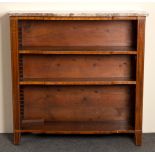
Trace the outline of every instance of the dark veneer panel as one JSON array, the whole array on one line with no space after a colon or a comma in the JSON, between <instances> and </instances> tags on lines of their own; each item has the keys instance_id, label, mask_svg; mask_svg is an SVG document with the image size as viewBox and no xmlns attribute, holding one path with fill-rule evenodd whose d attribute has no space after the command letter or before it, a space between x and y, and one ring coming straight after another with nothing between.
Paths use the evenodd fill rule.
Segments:
<instances>
[{"instance_id":1,"label":"dark veneer panel","mask_svg":"<svg viewBox=\"0 0 155 155\"><path fill-rule=\"evenodd\" d=\"M24 79L33 78L46 79L55 78L57 79L66 78L113 78L111 77L120 78L126 78L130 79L135 80L135 56L121 55L49 55L27 55L23 56L23 77Z\"/></svg>"},{"instance_id":2,"label":"dark veneer panel","mask_svg":"<svg viewBox=\"0 0 155 155\"><path fill-rule=\"evenodd\" d=\"M134 116L134 105L135 103L134 98L135 90L135 86L123 85L121 86L23 86L24 94L24 119L42 119L46 121L108 121L117 120L121 121L125 120L130 122Z\"/></svg>"},{"instance_id":3,"label":"dark veneer panel","mask_svg":"<svg viewBox=\"0 0 155 155\"><path fill-rule=\"evenodd\" d=\"M81 47L82 50L85 50L85 46L87 50L91 50L91 47L96 47L111 46L109 47L116 46L125 46L132 47L136 48L137 36L136 28L137 26L137 22L135 21L130 20L118 21L120 20L112 21L86 21L88 20L82 21L73 21L69 20L65 21L30 21L26 20L28 21L23 21L20 23L21 31L21 46L25 47L29 46L34 47L41 46L46 47L44 46L49 46L55 50L57 46L60 51L61 46L62 48L65 46L65 50L69 49L70 50L74 50L74 46L77 47Z\"/></svg>"}]
</instances>

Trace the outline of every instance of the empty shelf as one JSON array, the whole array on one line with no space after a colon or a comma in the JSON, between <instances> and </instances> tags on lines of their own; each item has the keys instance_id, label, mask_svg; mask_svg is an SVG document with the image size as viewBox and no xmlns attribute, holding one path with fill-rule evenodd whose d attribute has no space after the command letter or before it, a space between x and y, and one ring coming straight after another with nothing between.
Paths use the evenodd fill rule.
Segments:
<instances>
[{"instance_id":1,"label":"empty shelf","mask_svg":"<svg viewBox=\"0 0 155 155\"><path fill-rule=\"evenodd\" d=\"M101 134L106 133L104 134L115 133L134 133L134 129L131 122L125 121L104 121L102 122L98 121L80 122L60 122L51 121L49 122L36 122L36 124L33 120L33 122L22 123L22 128L21 130L17 130L17 132L25 132L44 133L48 133L67 134Z\"/></svg>"},{"instance_id":2,"label":"empty shelf","mask_svg":"<svg viewBox=\"0 0 155 155\"><path fill-rule=\"evenodd\" d=\"M86 47L78 46L80 47L73 46L67 47L63 47L59 46L61 47L22 47L19 51L20 54L137 54L136 49L132 47L124 46L120 46L112 47L114 46L108 47L103 47L95 46Z\"/></svg>"},{"instance_id":3,"label":"empty shelf","mask_svg":"<svg viewBox=\"0 0 155 155\"><path fill-rule=\"evenodd\" d=\"M106 85L123 84L136 84L136 81L132 80L128 78L121 78L115 77L117 78L71 78L65 79L67 78L62 79L64 78L58 79L60 78L54 79L39 79L35 78L31 79L24 79L24 80L19 82L21 86L22 85Z\"/></svg>"}]
</instances>

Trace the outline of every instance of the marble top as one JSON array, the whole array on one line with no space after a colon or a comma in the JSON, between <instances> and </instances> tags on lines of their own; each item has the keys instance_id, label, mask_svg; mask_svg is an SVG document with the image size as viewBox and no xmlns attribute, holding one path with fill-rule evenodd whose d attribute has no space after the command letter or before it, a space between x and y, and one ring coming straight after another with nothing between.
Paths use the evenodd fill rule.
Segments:
<instances>
[{"instance_id":1,"label":"marble top","mask_svg":"<svg viewBox=\"0 0 155 155\"><path fill-rule=\"evenodd\" d=\"M133 11L129 10L131 11L108 11L92 12L93 11L87 12L59 12L43 11L45 12L41 11L34 11L24 12L19 11L9 12L9 16L62 16L69 17L84 16L82 17L87 16L87 17L91 16L95 17L96 16L104 17L121 16L147 16L148 14L147 12L143 11Z\"/></svg>"}]
</instances>

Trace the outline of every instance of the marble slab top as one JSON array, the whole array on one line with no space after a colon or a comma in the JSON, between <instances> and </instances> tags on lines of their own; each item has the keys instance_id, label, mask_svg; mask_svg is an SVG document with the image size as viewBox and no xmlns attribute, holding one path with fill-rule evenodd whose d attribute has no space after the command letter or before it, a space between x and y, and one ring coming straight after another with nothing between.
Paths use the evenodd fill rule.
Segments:
<instances>
[{"instance_id":1,"label":"marble slab top","mask_svg":"<svg viewBox=\"0 0 155 155\"><path fill-rule=\"evenodd\" d=\"M108 11L92 12L93 11L89 12L56 12L44 11L46 12L34 11L24 12L19 11L9 12L9 16L58 16L73 17L80 16L84 17L84 16L88 17L93 16L93 17L97 16L104 17L121 16L148 16L148 13L144 11L133 11L129 10L131 11Z\"/></svg>"}]
</instances>

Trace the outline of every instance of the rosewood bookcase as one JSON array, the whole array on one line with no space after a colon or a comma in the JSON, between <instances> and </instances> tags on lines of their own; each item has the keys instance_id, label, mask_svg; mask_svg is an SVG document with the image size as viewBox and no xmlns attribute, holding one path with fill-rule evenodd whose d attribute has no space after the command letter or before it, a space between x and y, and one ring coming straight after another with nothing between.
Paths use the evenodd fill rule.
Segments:
<instances>
[{"instance_id":1,"label":"rosewood bookcase","mask_svg":"<svg viewBox=\"0 0 155 155\"><path fill-rule=\"evenodd\" d=\"M135 145L141 145L142 141L142 115L143 93L144 47L145 13L119 13L80 14L63 14L41 13L16 13L10 14L12 54L13 101L14 142L14 144L19 144L22 133L39 133L62 134L132 134L135 138Z\"/></svg>"}]
</instances>

